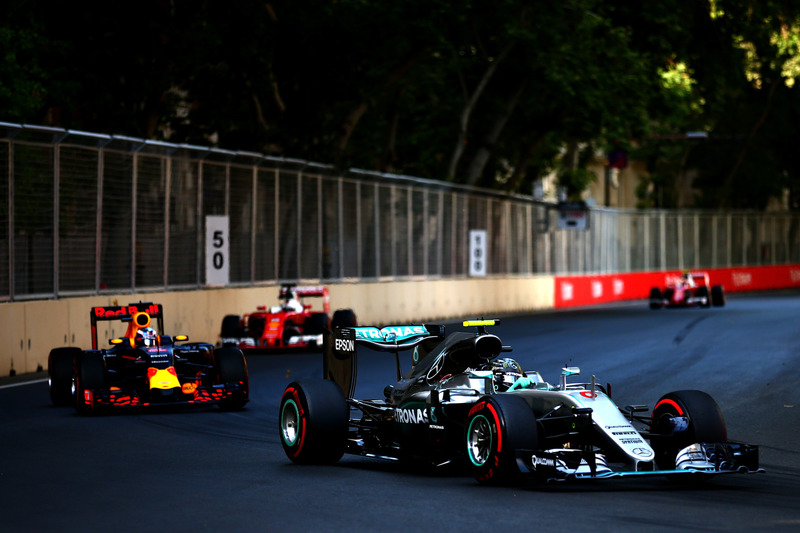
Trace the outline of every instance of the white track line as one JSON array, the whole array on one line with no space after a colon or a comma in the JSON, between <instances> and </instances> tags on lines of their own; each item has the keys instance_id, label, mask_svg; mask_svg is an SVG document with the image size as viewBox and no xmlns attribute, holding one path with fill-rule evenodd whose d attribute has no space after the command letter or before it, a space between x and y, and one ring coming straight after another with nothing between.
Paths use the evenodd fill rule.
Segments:
<instances>
[{"instance_id":1,"label":"white track line","mask_svg":"<svg viewBox=\"0 0 800 533\"><path fill-rule=\"evenodd\" d=\"M34 380L17 383L10 384L4 385L0 385L0 389L4 389L9 388L26 385L34 384L39 383L46 382L48 381L47 377L42 379Z\"/></svg>"}]
</instances>

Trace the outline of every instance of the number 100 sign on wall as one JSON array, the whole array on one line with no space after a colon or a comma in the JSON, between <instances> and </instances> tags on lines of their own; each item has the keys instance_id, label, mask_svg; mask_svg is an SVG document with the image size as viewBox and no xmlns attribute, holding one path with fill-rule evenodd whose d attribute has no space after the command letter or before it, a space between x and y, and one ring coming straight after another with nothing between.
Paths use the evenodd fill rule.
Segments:
<instances>
[{"instance_id":1,"label":"number 100 sign on wall","mask_svg":"<svg viewBox=\"0 0 800 533\"><path fill-rule=\"evenodd\" d=\"M205 248L206 262L206 285L227 285L229 281L229 218L226 216L206 216L206 244Z\"/></svg>"}]
</instances>

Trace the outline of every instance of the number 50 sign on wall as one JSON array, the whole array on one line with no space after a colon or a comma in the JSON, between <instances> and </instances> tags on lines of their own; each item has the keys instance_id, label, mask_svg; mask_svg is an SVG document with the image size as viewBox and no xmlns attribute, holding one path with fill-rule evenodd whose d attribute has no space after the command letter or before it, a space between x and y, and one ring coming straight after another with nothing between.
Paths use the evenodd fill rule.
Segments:
<instances>
[{"instance_id":1,"label":"number 50 sign on wall","mask_svg":"<svg viewBox=\"0 0 800 533\"><path fill-rule=\"evenodd\" d=\"M206 216L206 243L205 247L206 265L206 285L227 285L229 281L229 218L226 216Z\"/></svg>"}]
</instances>

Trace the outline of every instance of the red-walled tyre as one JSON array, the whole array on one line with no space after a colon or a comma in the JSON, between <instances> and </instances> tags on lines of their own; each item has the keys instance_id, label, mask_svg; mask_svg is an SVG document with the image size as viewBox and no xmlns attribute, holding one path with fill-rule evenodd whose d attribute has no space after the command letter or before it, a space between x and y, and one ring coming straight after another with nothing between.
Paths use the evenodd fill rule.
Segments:
<instances>
[{"instance_id":1,"label":"red-walled tyre","mask_svg":"<svg viewBox=\"0 0 800 533\"><path fill-rule=\"evenodd\" d=\"M538 432L535 416L523 398L512 394L499 394L480 399L471 410L466 423L466 437L467 455L473 475L478 482L489 485L501 485L513 483L519 479L519 470L516 463L516 449L536 449L538 442Z\"/></svg>"},{"instance_id":2,"label":"red-walled tyre","mask_svg":"<svg viewBox=\"0 0 800 533\"><path fill-rule=\"evenodd\" d=\"M326 380L293 382L286 388L281 399L279 411L279 428L282 445L288 458L296 464L331 464L337 462L343 455L346 447L349 418L349 409L345 398L339 386L334 382Z\"/></svg>"},{"instance_id":3,"label":"red-walled tyre","mask_svg":"<svg viewBox=\"0 0 800 533\"><path fill-rule=\"evenodd\" d=\"M651 439L651 445L656 454L656 461L659 468L667 470L675 469L675 457L681 449L695 443L714 443L727 441L727 428L722 412L713 398L705 392L697 390L682 390L666 394L658 401L653 410L650 431L654 435Z\"/></svg>"}]
</instances>

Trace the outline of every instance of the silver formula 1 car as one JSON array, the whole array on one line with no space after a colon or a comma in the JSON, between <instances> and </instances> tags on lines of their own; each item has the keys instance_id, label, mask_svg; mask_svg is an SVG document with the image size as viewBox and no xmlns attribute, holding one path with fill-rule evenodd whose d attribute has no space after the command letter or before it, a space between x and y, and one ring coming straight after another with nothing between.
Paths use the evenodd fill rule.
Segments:
<instances>
[{"instance_id":1,"label":"silver formula 1 car","mask_svg":"<svg viewBox=\"0 0 800 533\"><path fill-rule=\"evenodd\" d=\"M685 390L666 393L651 411L644 404L619 408L611 399L610 386L602 387L592 375L590 382L571 381L581 372L577 367L563 367L558 384L547 383L537 371L523 371L513 359L499 357L512 350L485 329L499 320L464 321L464 327L475 327L475 332L458 331L445 337L444 326L416 325L379 328L371 327L340 328L325 337L324 380L291 383L284 391L279 408L280 439L288 458L295 463L334 463L346 453L395 460L417 460L438 466L459 462L467 466L479 482L489 484L508 483L527 477L542 481L597 479L642 476L701 478L722 474L760 472L757 446L729 440L724 418L716 402L703 391ZM384 399L354 399L357 345L396 354L399 379L384 390ZM400 352L411 351L412 369L400 376Z\"/></svg>"}]
</instances>

